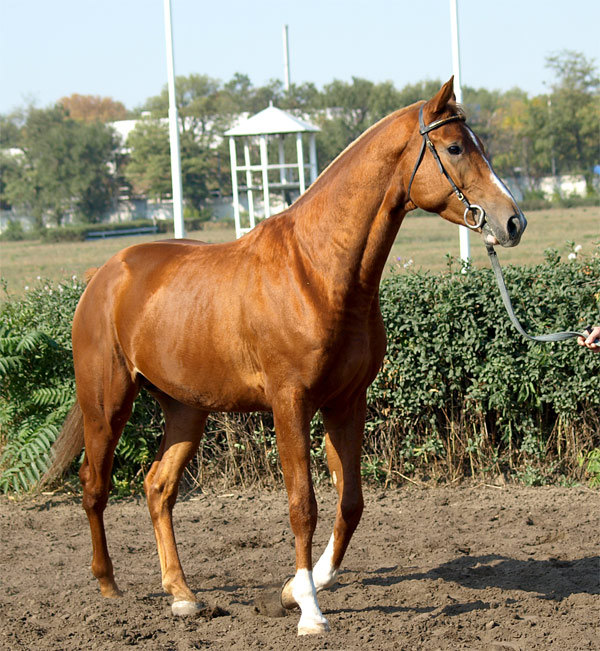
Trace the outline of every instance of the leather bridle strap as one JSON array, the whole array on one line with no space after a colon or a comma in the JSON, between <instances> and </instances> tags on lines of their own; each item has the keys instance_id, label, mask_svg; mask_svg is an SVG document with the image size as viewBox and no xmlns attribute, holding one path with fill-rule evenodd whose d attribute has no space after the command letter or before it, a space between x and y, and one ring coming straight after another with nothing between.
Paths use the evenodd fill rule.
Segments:
<instances>
[{"instance_id":1,"label":"leather bridle strap","mask_svg":"<svg viewBox=\"0 0 600 651\"><path fill-rule=\"evenodd\" d=\"M444 167L436 149L428 134L432 131L448 123L455 121L465 121L465 116L456 114L449 117L435 121L426 126L424 122L423 113L424 104L419 108L419 132L423 138L419 154L409 182L407 194L408 200L410 200L410 193L413 181L424 156L427 147L434 157L440 172L448 181L458 199L465 205L464 220L466 226L472 229L476 229L481 227L485 220L485 212L482 207L476 204L471 204L453 180ZM473 213L475 222L474 224L470 224L467 218L470 213Z\"/></svg>"},{"instance_id":2,"label":"leather bridle strap","mask_svg":"<svg viewBox=\"0 0 600 651\"><path fill-rule=\"evenodd\" d=\"M515 316L510 297L505 284L503 274L494 248L490 245L486 244L488 255L495 275L502 299L510 320L519 333L527 339L540 342L555 342L581 336L586 337L588 336L586 332L564 331L536 336L532 336L527 334Z\"/></svg>"}]
</instances>

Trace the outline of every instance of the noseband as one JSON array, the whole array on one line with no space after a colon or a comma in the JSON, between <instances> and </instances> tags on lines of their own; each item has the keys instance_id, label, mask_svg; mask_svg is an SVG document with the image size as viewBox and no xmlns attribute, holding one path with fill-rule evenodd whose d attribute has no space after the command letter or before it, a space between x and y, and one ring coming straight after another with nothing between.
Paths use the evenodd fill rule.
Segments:
<instances>
[{"instance_id":1,"label":"noseband","mask_svg":"<svg viewBox=\"0 0 600 651\"><path fill-rule=\"evenodd\" d=\"M457 114L425 125L423 117L423 110L424 104L419 109L419 131L423 138L420 151L408 185L408 198L410 201L410 192L413 181L417 171L424 157L426 147L428 147L435 159L441 174L446 177L454 192L458 199L466 206L463 218L466 226L471 229L477 229L481 227L485 220L486 214L483 208L476 204L471 204L455 183L444 167L436 149L429 137L428 133L450 122L457 121L464 121L465 117ZM473 213L474 224L469 223L468 219L469 213Z\"/></svg>"}]
</instances>

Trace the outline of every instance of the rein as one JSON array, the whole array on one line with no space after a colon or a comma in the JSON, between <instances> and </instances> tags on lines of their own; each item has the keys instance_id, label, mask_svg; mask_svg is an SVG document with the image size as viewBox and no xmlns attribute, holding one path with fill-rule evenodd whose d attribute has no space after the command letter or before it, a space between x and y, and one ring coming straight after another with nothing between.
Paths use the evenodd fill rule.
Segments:
<instances>
[{"instance_id":1,"label":"rein","mask_svg":"<svg viewBox=\"0 0 600 651\"><path fill-rule=\"evenodd\" d=\"M409 182L407 194L409 201L411 187L415 176L424 156L427 147L434 157L441 174L447 179L457 197L465 206L463 220L468 228L475 230L483 226L486 219L485 209L476 204L471 204L455 183L452 178L444 167L435 147L429 137L429 132L453 121L465 121L465 117L457 114L425 125L423 115L423 104L419 111L419 131L423 138L421 148ZM515 316L510 297L507 290L499 261L493 246L486 243L486 247L490 262L495 275L502 299L510 320L518 332L527 339L540 342L555 342L581 336L586 337L587 332L564 331L536 336L529 335L523 328ZM474 224L469 223L468 219L469 213L473 213Z\"/></svg>"},{"instance_id":2,"label":"rein","mask_svg":"<svg viewBox=\"0 0 600 651\"><path fill-rule=\"evenodd\" d=\"M496 279L505 308L512 323L518 332L527 339L540 342L555 342L581 336L586 337L587 332L564 331L536 336L529 335L523 328L517 319L514 313L510 297L504 281L502 270L496 252L492 246L486 244L487 251Z\"/></svg>"}]
</instances>

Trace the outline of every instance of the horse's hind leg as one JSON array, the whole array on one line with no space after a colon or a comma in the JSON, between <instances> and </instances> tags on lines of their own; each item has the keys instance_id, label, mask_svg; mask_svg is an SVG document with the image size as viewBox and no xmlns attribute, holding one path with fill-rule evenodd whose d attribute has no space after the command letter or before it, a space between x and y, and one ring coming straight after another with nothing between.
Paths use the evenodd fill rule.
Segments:
<instances>
[{"instance_id":1,"label":"horse's hind leg","mask_svg":"<svg viewBox=\"0 0 600 651\"><path fill-rule=\"evenodd\" d=\"M197 450L207 417L207 413L186 406L164 395L157 392L153 393L162 406L165 416L165 433L158 453L144 483L149 508L154 527L162 575L162 584L165 590L174 596L172 612L179 615L192 614L197 611L196 599L186 581L177 550L172 521L172 511L177 497L179 484L184 468Z\"/></svg>"},{"instance_id":2,"label":"horse's hind leg","mask_svg":"<svg viewBox=\"0 0 600 651\"><path fill-rule=\"evenodd\" d=\"M98 388L92 383L87 383L79 376L78 381L78 397L84 418L84 432L85 456L80 471L80 477L83 490L83 505L89 521L93 548L92 571L99 582L102 595L106 597L117 597L122 595L115 582L112 563L108 552L103 517L108 498L114 451L123 429L131 413L133 402L138 391L138 385L132 382L125 369L114 368L111 375L109 391L98 392Z\"/></svg>"}]
</instances>

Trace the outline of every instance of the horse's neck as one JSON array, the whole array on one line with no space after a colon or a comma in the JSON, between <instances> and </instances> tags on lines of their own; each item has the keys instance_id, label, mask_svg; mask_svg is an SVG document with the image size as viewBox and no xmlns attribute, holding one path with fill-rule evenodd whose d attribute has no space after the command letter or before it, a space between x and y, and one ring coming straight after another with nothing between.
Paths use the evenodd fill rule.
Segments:
<instances>
[{"instance_id":1,"label":"horse's neck","mask_svg":"<svg viewBox=\"0 0 600 651\"><path fill-rule=\"evenodd\" d=\"M391 148L398 150L398 145L390 142L386 151L386 128L381 128L379 132L352 147L334 163L331 169L326 171L293 209L297 236L301 247L307 252L311 265L334 288L337 295L363 293L367 296L376 293L389 252L404 215L395 187L398 161Z\"/></svg>"}]
</instances>

